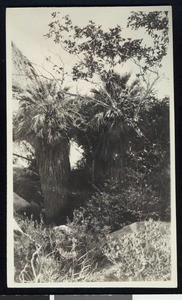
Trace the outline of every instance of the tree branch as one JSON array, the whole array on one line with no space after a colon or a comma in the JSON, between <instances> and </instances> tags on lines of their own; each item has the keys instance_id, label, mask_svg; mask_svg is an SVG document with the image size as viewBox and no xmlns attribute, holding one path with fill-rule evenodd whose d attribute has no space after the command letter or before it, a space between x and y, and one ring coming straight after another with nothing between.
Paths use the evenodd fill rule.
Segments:
<instances>
[{"instance_id":1,"label":"tree branch","mask_svg":"<svg viewBox=\"0 0 182 300\"><path fill-rule=\"evenodd\" d=\"M140 109L142 103L145 99L151 92L153 88L153 87L157 81L158 81L160 77L159 78L159 74L157 74L157 76L153 81L142 98L141 99L139 103L135 113L134 116L134 121L137 121L138 117L138 116Z\"/></svg>"},{"instance_id":2,"label":"tree branch","mask_svg":"<svg viewBox=\"0 0 182 300\"><path fill-rule=\"evenodd\" d=\"M26 160L29 161L34 162L34 159L29 158L15 153L13 153L13 155Z\"/></svg>"}]
</instances>

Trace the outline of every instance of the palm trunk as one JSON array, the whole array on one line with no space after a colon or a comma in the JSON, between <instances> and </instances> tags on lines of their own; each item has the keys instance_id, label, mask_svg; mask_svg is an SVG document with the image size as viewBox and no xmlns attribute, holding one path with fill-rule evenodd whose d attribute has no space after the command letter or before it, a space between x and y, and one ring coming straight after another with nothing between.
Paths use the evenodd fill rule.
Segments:
<instances>
[{"instance_id":1,"label":"palm trunk","mask_svg":"<svg viewBox=\"0 0 182 300\"><path fill-rule=\"evenodd\" d=\"M67 141L61 141L58 146L54 146L47 144L43 143L36 146L36 155L38 163L41 185L44 198L45 215L48 222L57 222L59 217L61 218L65 214L65 210L68 204L68 184L70 171L69 154L69 147Z\"/></svg>"},{"instance_id":2,"label":"palm trunk","mask_svg":"<svg viewBox=\"0 0 182 300\"><path fill-rule=\"evenodd\" d=\"M102 171L103 177L105 180L105 181L109 180L109 181L114 183L115 182L121 182L123 179L125 175L125 167L124 169L126 157L123 155L121 156L120 154L120 156L114 159L113 159L112 155L111 158L107 160L109 161L104 161L102 168Z\"/></svg>"},{"instance_id":3,"label":"palm trunk","mask_svg":"<svg viewBox=\"0 0 182 300\"><path fill-rule=\"evenodd\" d=\"M95 157L93 157L92 161L91 174L91 180L93 186L95 183Z\"/></svg>"}]
</instances>

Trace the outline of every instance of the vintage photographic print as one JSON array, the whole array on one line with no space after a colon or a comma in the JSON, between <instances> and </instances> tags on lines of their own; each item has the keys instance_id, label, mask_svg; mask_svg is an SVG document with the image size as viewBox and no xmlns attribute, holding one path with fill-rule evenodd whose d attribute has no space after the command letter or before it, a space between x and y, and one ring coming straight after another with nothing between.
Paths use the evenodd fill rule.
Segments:
<instances>
[{"instance_id":1,"label":"vintage photographic print","mask_svg":"<svg viewBox=\"0 0 182 300\"><path fill-rule=\"evenodd\" d=\"M7 56L7 146L8 150L7 226L7 273L8 287L171 287L177 287L176 245L174 127L173 66L172 21L172 11L170 6L139 7L92 7L8 8L6 12Z\"/></svg>"}]
</instances>

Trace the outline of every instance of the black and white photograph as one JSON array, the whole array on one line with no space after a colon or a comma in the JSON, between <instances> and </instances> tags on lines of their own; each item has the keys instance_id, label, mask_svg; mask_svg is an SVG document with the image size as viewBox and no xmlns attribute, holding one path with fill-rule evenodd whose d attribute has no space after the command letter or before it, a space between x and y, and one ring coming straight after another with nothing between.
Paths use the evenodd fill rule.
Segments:
<instances>
[{"instance_id":1,"label":"black and white photograph","mask_svg":"<svg viewBox=\"0 0 182 300\"><path fill-rule=\"evenodd\" d=\"M176 227L175 171L174 99L172 10L170 6L132 6L104 7L46 7L6 8L7 101L7 275L8 287L150 287L177 288Z\"/></svg>"}]
</instances>

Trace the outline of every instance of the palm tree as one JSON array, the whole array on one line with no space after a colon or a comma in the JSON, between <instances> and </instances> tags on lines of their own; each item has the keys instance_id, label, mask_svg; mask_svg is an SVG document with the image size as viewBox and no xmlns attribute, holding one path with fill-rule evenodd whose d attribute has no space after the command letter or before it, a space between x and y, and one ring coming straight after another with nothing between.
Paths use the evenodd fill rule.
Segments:
<instances>
[{"instance_id":1,"label":"palm tree","mask_svg":"<svg viewBox=\"0 0 182 300\"><path fill-rule=\"evenodd\" d=\"M84 146L87 163L91 165L92 183L95 183L95 177L99 178L102 174L106 180L106 178L110 179L119 180L123 174L123 170L126 160L127 155L126 155L130 139L135 135L141 136L142 134L134 120L134 113L140 100L141 90L138 79L130 83L129 81L131 76L130 74L120 75L112 71L102 76L102 85L97 89L92 89L93 97L89 98L83 104L81 109L85 116L88 125L84 135L80 136L80 144Z\"/></svg>"},{"instance_id":2,"label":"palm tree","mask_svg":"<svg viewBox=\"0 0 182 300\"><path fill-rule=\"evenodd\" d=\"M19 108L14 117L13 123L14 127L14 139L18 141L25 140L29 142L35 150L35 156L37 161L42 190L43 194L46 219L50 222L53 221L61 215L64 215L68 202L68 190L70 168L69 155L69 133L72 126L78 126L75 99L66 89L61 89L58 80L54 79L47 79L36 72L32 64L23 56L23 58L26 68L26 73L27 85L25 89L19 92L18 96L19 102ZM17 91L17 85L13 86L14 93Z\"/></svg>"}]
</instances>

